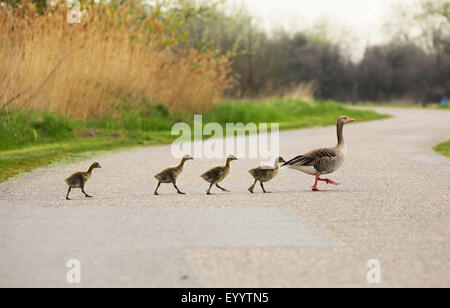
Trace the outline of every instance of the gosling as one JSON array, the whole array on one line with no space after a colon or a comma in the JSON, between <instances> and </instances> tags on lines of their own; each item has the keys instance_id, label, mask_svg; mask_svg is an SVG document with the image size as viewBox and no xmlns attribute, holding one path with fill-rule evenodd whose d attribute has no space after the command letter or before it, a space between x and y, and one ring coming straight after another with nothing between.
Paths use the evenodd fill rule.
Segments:
<instances>
[{"instance_id":1,"label":"gosling","mask_svg":"<svg viewBox=\"0 0 450 308\"><path fill-rule=\"evenodd\" d=\"M93 173L94 169L98 168L102 168L98 162L94 162L86 172L77 172L73 174L65 180L66 183L69 187L66 197L66 200L70 200L69 195L72 189L79 188L80 188L82 192L85 196L87 198L92 198L92 196L91 196L86 193L84 189L86 184L90 179Z\"/></svg>"},{"instance_id":2,"label":"gosling","mask_svg":"<svg viewBox=\"0 0 450 308\"><path fill-rule=\"evenodd\" d=\"M257 168L249 170L250 175L255 179L255 181L253 185L248 189L249 192L253 194L254 193L254 189L258 181L259 181L262 189L264 193L270 193L265 190L263 183L269 182L277 176L279 172L279 164L281 163L285 163L285 160L281 157L280 157L275 160L274 167L266 166L261 166Z\"/></svg>"},{"instance_id":3,"label":"gosling","mask_svg":"<svg viewBox=\"0 0 450 308\"><path fill-rule=\"evenodd\" d=\"M221 190L225 192L230 192L230 191L220 186L219 183L223 181L228 175L230 171L230 162L238 159L235 156L231 155L227 157L226 164L225 166L221 166L213 168L208 171L202 175L201 176L206 182L210 183L209 189L207 191L207 195L212 195L211 193L211 189L214 185Z\"/></svg>"},{"instance_id":4,"label":"gosling","mask_svg":"<svg viewBox=\"0 0 450 308\"><path fill-rule=\"evenodd\" d=\"M182 158L182 159L179 165L174 167L170 167L163 170L154 176L158 180L158 184L154 193L154 195L159 195L158 190L162 183L169 184L173 184L174 188L177 190L178 194L184 195L185 193L180 191L176 184L177 180L177 179L182 172L184 168L185 162L188 160L193 160L192 156L186 155Z\"/></svg>"}]
</instances>

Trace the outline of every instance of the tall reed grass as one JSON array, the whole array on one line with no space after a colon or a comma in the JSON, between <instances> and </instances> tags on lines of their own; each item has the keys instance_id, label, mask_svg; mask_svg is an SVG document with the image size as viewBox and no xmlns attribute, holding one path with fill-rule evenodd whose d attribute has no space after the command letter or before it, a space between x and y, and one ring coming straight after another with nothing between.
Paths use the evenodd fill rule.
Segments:
<instances>
[{"instance_id":1,"label":"tall reed grass","mask_svg":"<svg viewBox=\"0 0 450 308\"><path fill-rule=\"evenodd\" d=\"M127 4L117 6L92 4L83 8L85 12L80 23L70 23L65 19L69 9L63 3L52 6L38 14L33 4L24 1L19 8L4 7L0 9L0 108L48 110L83 119L93 118L118 114L122 108L136 108L143 111L152 104L162 104L173 111L190 112L208 110L211 105L222 97L223 91L230 85L227 76L231 67L228 59L200 52L179 43L169 20L158 18L157 13L145 14L143 10Z\"/></svg>"}]
</instances>

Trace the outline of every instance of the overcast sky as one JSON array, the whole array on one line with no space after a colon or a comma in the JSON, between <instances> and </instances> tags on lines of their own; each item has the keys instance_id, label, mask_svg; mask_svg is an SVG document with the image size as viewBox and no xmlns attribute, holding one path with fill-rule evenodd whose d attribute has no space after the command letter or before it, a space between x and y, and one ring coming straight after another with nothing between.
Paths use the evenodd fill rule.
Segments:
<instances>
[{"instance_id":1,"label":"overcast sky","mask_svg":"<svg viewBox=\"0 0 450 308\"><path fill-rule=\"evenodd\" d=\"M265 28L276 28L283 27L295 31L304 29L318 23L326 22L330 24L332 29L339 32L345 29L349 34L351 40L355 39L360 48L368 43L372 44L382 42L386 40L387 36L384 32L383 25L396 5L406 5L414 2L417 0L228 0L228 2L239 5L245 4L248 8L250 13L256 17L261 26Z\"/></svg>"}]
</instances>

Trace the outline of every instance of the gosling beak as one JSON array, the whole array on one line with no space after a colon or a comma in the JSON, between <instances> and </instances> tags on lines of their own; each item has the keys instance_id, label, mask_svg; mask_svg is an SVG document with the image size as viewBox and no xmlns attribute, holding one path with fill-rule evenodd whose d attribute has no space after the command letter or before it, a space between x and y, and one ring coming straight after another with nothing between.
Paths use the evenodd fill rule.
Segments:
<instances>
[{"instance_id":1,"label":"gosling beak","mask_svg":"<svg viewBox=\"0 0 450 308\"><path fill-rule=\"evenodd\" d=\"M355 119L351 118L347 121L350 123L355 122Z\"/></svg>"},{"instance_id":2,"label":"gosling beak","mask_svg":"<svg viewBox=\"0 0 450 308\"><path fill-rule=\"evenodd\" d=\"M99 164L98 167L98 168L102 168Z\"/></svg>"}]
</instances>

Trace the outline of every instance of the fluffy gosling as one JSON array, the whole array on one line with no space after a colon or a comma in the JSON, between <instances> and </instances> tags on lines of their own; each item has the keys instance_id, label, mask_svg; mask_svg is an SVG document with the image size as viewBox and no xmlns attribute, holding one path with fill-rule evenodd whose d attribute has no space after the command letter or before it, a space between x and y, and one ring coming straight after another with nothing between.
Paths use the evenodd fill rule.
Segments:
<instances>
[{"instance_id":1,"label":"fluffy gosling","mask_svg":"<svg viewBox=\"0 0 450 308\"><path fill-rule=\"evenodd\" d=\"M80 188L82 192L85 196L87 198L93 198L84 191L86 183L90 180L90 179L93 173L94 169L98 168L102 168L98 162L94 162L86 172L84 172L80 171L73 174L65 180L66 183L69 187L66 197L66 200L70 200L69 195L72 189L76 188Z\"/></svg>"},{"instance_id":2,"label":"fluffy gosling","mask_svg":"<svg viewBox=\"0 0 450 308\"><path fill-rule=\"evenodd\" d=\"M229 192L230 191L220 186L219 183L223 181L228 175L230 171L230 162L238 159L235 156L231 155L227 157L226 164L225 166L219 166L211 169L202 175L201 176L206 182L210 183L209 189L207 191L207 195L211 195L211 189L214 185L218 188L225 192Z\"/></svg>"},{"instance_id":3,"label":"fluffy gosling","mask_svg":"<svg viewBox=\"0 0 450 308\"><path fill-rule=\"evenodd\" d=\"M185 162L188 160L193 160L192 156L186 155L182 158L182 159L179 165L174 167L170 167L163 170L154 176L158 180L158 184L154 193L155 195L159 195L158 190L160 186L162 183L169 184L173 184L174 188L177 190L178 194L184 195L185 193L180 191L176 185L177 179L182 172L184 168Z\"/></svg>"},{"instance_id":4,"label":"fluffy gosling","mask_svg":"<svg viewBox=\"0 0 450 308\"><path fill-rule=\"evenodd\" d=\"M281 157L280 157L275 160L274 167L266 166L261 166L257 168L249 170L249 172L251 175L255 180L254 184L247 190L251 193L254 193L254 188L258 181L259 181L262 189L264 193L268 193L265 189L263 183L269 182L277 176L279 172L279 164L281 163L285 163L285 160Z\"/></svg>"}]
</instances>

